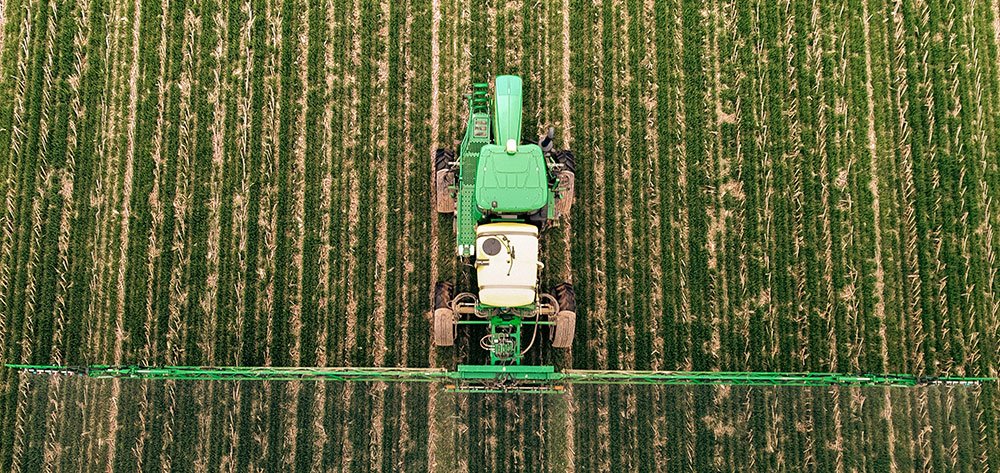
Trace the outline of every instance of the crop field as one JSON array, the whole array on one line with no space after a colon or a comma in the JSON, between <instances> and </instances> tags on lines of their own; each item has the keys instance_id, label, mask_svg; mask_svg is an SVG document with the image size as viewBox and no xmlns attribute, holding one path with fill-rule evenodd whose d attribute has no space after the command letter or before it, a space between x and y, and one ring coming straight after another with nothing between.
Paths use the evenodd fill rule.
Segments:
<instances>
[{"instance_id":1,"label":"crop field","mask_svg":"<svg viewBox=\"0 0 1000 473\"><path fill-rule=\"evenodd\" d=\"M557 145L575 150L578 165L573 215L544 235L544 288L571 279L578 297L576 341L570 354L547 348L536 356L561 368L861 372L999 376L1000 368L1000 4L997 0L777 0L374 0L0 0L0 363L295 366L445 366L478 356L465 339L449 350L430 347L432 284L457 272L452 219L431 211L433 149L453 145L463 129L469 84L509 72L525 79L524 129L527 136L555 126ZM92 380L34 376L0 371L0 471L527 471L913 471L1000 471L1000 393L996 386L961 388L574 387L565 396L458 395L427 385Z\"/></svg>"}]
</instances>

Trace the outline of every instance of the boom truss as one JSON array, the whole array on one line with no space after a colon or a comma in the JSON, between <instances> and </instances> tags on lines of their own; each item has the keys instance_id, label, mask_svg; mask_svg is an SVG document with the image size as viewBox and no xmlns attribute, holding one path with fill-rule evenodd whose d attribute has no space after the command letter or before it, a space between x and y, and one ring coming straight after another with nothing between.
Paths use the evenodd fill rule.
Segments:
<instances>
[{"instance_id":1,"label":"boom truss","mask_svg":"<svg viewBox=\"0 0 1000 473\"><path fill-rule=\"evenodd\" d=\"M208 366L175 366L157 367L96 365L73 366L7 364L7 368L34 374L61 375L102 378L165 380L260 381L289 381L293 380L353 382L444 382L449 390L464 392L509 392L514 391L559 392L568 384L597 385L709 385L818 387L827 386L855 386L911 387L928 386L974 386L998 381L987 377L926 377L907 374L862 374L783 372L624 371L578 370L555 371L552 366L483 366L461 365L454 371L441 368L266 367Z\"/></svg>"}]
</instances>

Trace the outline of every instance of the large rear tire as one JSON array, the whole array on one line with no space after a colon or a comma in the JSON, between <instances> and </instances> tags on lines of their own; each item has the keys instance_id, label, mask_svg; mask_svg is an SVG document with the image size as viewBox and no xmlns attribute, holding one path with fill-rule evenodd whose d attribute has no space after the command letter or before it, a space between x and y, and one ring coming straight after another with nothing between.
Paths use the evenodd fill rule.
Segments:
<instances>
[{"instance_id":1,"label":"large rear tire","mask_svg":"<svg viewBox=\"0 0 1000 473\"><path fill-rule=\"evenodd\" d=\"M575 299L575 292L571 283L565 282L556 286L553 291L559 307L559 312L555 315L553 320L555 324L552 328L551 334L552 344L553 348L571 348L575 334L575 325L576 319L575 310L576 306Z\"/></svg>"},{"instance_id":2,"label":"large rear tire","mask_svg":"<svg viewBox=\"0 0 1000 473\"><path fill-rule=\"evenodd\" d=\"M440 347L449 347L454 345L455 333L455 323L453 311L449 309L435 309L434 314L434 345Z\"/></svg>"},{"instance_id":3,"label":"large rear tire","mask_svg":"<svg viewBox=\"0 0 1000 473\"><path fill-rule=\"evenodd\" d=\"M575 322L576 320L575 313L570 311L560 311L555 317L555 323L552 335L552 346L555 348L571 348L575 334Z\"/></svg>"},{"instance_id":4,"label":"large rear tire","mask_svg":"<svg viewBox=\"0 0 1000 473\"><path fill-rule=\"evenodd\" d=\"M433 320L434 334L434 345L441 347L453 346L455 338L455 313L450 309L453 286L450 282L438 281L435 286Z\"/></svg>"}]
</instances>

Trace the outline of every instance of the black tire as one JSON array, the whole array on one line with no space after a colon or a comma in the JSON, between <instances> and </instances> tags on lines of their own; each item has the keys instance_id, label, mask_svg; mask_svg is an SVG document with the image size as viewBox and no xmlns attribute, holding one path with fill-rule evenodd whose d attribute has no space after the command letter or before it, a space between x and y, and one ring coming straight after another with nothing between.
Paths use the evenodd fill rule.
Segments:
<instances>
[{"instance_id":1,"label":"black tire","mask_svg":"<svg viewBox=\"0 0 1000 473\"><path fill-rule=\"evenodd\" d=\"M436 282L434 293L434 302L433 309L450 308L453 295L454 286L451 282L443 281Z\"/></svg>"},{"instance_id":2,"label":"black tire","mask_svg":"<svg viewBox=\"0 0 1000 473\"><path fill-rule=\"evenodd\" d=\"M553 157L556 163L564 165L566 169L575 174L576 169L575 160L575 156L572 151L568 150L560 150L555 152Z\"/></svg>"},{"instance_id":3,"label":"black tire","mask_svg":"<svg viewBox=\"0 0 1000 473\"><path fill-rule=\"evenodd\" d=\"M454 314L451 309L443 308L433 310L433 323L434 333L433 337L434 345L440 347L448 347L454 345L455 335L455 323Z\"/></svg>"},{"instance_id":4,"label":"black tire","mask_svg":"<svg viewBox=\"0 0 1000 473\"><path fill-rule=\"evenodd\" d=\"M435 151L435 171L446 169L450 168L450 163L454 161L454 150L444 148L440 148Z\"/></svg>"},{"instance_id":5,"label":"black tire","mask_svg":"<svg viewBox=\"0 0 1000 473\"><path fill-rule=\"evenodd\" d=\"M556 299L559 305L559 310L562 311L576 312L575 293L572 283L564 282L554 287L553 291Z\"/></svg>"},{"instance_id":6,"label":"black tire","mask_svg":"<svg viewBox=\"0 0 1000 473\"><path fill-rule=\"evenodd\" d=\"M571 348L574 340L575 334L576 314L571 311L561 310L554 318L555 325L550 326L552 331L550 336L553 348L558 348L562 349Z\"/></svg>"}]
</instances>

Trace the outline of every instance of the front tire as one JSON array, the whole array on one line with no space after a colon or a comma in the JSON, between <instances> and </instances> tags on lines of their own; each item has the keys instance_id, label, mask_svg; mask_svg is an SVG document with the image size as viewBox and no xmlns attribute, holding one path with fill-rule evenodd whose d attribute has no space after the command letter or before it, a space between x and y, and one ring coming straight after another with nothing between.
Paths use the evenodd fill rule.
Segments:
<instances>
[{"instance_id":1,"label":"front tire","mask_svg":"<svg viewBox=\"0 0 1000 473\"><path fill-rule=\"evenodd\" d=\"M454 185L456 181L456 174L451 164L455 159L454 151L449 149L440 148L435 151L435 158L434 162L435 166L435 207L437 212L445 214L454 213L456 208L456 202L451 189Z\"/></svg>"},{"instance_id":2,"label":"front tire","mask_svg":"<svg viewBox=\"0 0 1000 473\"><path fill-rule=\"evenodd\" d=\"M558 172L556 176L559 182L557 190L557 198L555 202L556 212L558 217L564 216L568 218L570 214L574 198L575 188L575 173L576 167L574 154L568 150L560 150L553 155L555 162L562 165L562 169Z\"/></svg>"}]
</instances>

